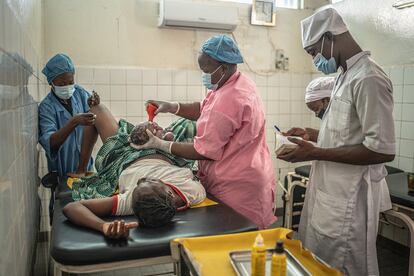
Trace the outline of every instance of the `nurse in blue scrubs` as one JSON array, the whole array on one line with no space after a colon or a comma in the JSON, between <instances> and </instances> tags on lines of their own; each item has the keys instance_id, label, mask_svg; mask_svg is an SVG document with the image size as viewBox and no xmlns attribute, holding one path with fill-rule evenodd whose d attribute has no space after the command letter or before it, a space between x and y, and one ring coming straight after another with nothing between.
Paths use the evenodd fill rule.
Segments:
<instances>
[{"instance_id":1,"label":"nurse in blue scrubs","mask_svg":"<svg viewBox=\"0 0 414 276\"><path fill-rule=\"evenodd\" d=\"M70 58L64 54L57 54L48 61L42 72L46 77L51 89L49 93L39 105L39 142L46 151L49 172L57 172L60 176L64 176L72 172L76 172L79 167L84 167L91 171L93 164L93 158L87 159L88 165L79 164L80 155L85 153L81 153L81 144L83 132L83 126L92 126L95 122L94 114L88 113L89 107L99 102L99 97L94 97L80 86L75 84L74 79L75 68Z\"/></svg>"}]
</instances>

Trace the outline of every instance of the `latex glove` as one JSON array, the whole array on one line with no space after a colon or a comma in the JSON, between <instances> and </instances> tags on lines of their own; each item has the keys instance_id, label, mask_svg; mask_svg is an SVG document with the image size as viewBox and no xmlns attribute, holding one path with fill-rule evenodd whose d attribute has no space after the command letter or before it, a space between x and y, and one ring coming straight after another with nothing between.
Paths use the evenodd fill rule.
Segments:
<instances>
[{"instance_id":1,"label":"latex glove","mask_svg":"<svg viewBox=\"0 0 414 276\"><path fill-rule=\"evenodd\" d=\"M179 103L177 102L169 102L161 101L149 100L146 102L146 106L149 102L157 107L157 109L155 112L155 114L164 113L169 113L176 114L179 110Z\"/></svg>"},{"instance_id":2,"label":"latex glove","mask_svg":"<svg viewBox=\"0 0 414 276\"><path fill-rule=\"evenodd\" d=\"M137 150L148 149L158 149L171 154L171 148L172 142L163 140L157 137L148 129L146 129L147 135L148 133L149 138L148 142L142 145L138 145L131 143L130 142L130 146Z\"/></svg>"}]
</instances>

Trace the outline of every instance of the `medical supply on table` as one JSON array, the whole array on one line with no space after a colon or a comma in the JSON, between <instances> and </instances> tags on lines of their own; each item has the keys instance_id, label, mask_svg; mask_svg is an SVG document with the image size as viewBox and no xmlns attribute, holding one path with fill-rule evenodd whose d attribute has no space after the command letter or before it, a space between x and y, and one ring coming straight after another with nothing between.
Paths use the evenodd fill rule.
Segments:
<instances>
[{"instance_id":1,"label":"medical supply on table","mask_svg":"<svg viewBox=\"0 0 414 276\"><path fill-rule=\"evenodd\" d=\"M148 116L148 121L153 122L154 117L156 116L155 111L157 110L157 106L154 105L150 103L148 103L146 107L146 109Z\"/></svg>"},{"instance_id":2,"label":"medical supply on table","mask_svg":"<svg viewBox=\"0 0 414 276\"><path fill-rule=\"evenodd\" d=\"M316 273L312 274L304 265L287 250L286 249L287 265L287 269L286 276L295 276L326 275L338 275L336 276L342 275L337 271L333 272L334 270L330 268L328 271L323 268ZM251 266L251 257L250 250L246 250L244 251L231 251L229 254L231 265L232 263L233 271L239 276L249 276L254 274L250 274ZM266 268L266 275L271 275L271 261L272 253L273 249L267 249ZM326 266L323 264L318 262L318 266ZM310 254L306 256L311 256ZM316 261L311 261L316 263ZM225 275L230 275L229 273Z\"/></svg>"},{"instance_id":3,"label":"medical supply on table","mask_svg":"<svg viewBox=\"0 0 414 276\"><path fill-rule=\"evenodd\" d=\"M408 191L412 193L414 193L414 173L408 173L407 176Z\"/></svg>"},{"instance_id":4,"label":"medical supply on table","mask_svg":"<svg viewBox=\"0 0 414 276\"><path fill-rule=\"evenodd\" d=\"M286 276L287 265L286 256L282 240L278 240L276 244L276 246L272 255L271 268L271 276Z\"/></svg>"},{"instance_id":5,"label":"medical supply on table","mask_svg":"<svg viewBox=\"0 0 414 276\"><path fill-rule=\"evenodd\" d=\"M259 233L256 237L255 241L252 248L251 257L251 275L254 276L263 276L265 275L266 255L266 249L262 235Z\"/></svg>"}]
</instances>

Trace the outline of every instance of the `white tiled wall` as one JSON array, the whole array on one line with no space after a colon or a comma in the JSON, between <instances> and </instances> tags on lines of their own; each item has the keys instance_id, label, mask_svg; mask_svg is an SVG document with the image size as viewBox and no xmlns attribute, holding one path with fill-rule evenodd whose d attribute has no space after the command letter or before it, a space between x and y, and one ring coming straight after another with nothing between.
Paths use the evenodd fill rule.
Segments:
<instances>
[{"instance_id":1,"label":"white tiled wall","mask_svg":"<svg viewBox=\"0 0 414 276\"><path fill-rule=\"evenodd\" d=\"M393 83L394 91L394 117L395 125L397 154L395 160L389 164L409 172L414 172L414 65L406 65L402 66L386 67L385 70L389 75Z\"/></svg>"},{"instance_id":2,"label":"white tiled wall","mask_svg":"<svg viewBox=\"0 0 414 276\"><path fill-rule=\"evenodd\" d=\"M77 83L89 91L96 90L101 96L101 102L108 106L117 118L125 118L134 124L146 119L144 104L146 100L154 99L185 102L199 101L203 99L205 91L201 83L201 76L200 71L193 70L157 69L126 67L83 67L77 68L76 75ZM292 126L314 126L313 116L306 108L304 101L304 89L311 79L311 74L303 73L276 73L272 75L261 75L248 72L246 74L255 81L264 104L267 122L267 140L269 149L273 152L274 144L274 124L285 131ZM298 164L293 165L277 159L272 155L277 176L282 179L285 174ZM175 116L162 114L156 119L159 124L166 127L174 120ZM279 192L277 202L280 207L282 203L279 196L282 192Z\"/></svg>"},{"instance_id":3,"label":"white tiled wall","mask_svg":"<svg viewBox=\"0 0 414 276\"><path fill-rule=\"evenodd\" d=\"M18 1L14 0L0 0L0 154L0 261L0 275L30 275L31 270L39 219L39 202L37 191L39 180L37 176L37 105L36 101L39 97L39 91L44 89L44 83L39 75L39 68L42 56L41 33L41 0Z\"/></svg>"},{"instance_id":4,"label":"white tiled wall","mask_svg":"<svg viewBox=\"0 0 414 276\"><path fill-rule=\"evenodd\" d=\"M414 65L403 65L401 66L385 67L384 69L391 79L393 83L394 93L394 116L396 140L396 156L394 161L389 164L408 172L414 172ZM408 231L406 227L403 228L394 226L395 225L380 224L379 233L383 236L408 246L410 241ZM390 218L390 222L403 226L405 224L397 219ZM414 212L402 211L414 219Z\"/></svg>"}]
</instances>

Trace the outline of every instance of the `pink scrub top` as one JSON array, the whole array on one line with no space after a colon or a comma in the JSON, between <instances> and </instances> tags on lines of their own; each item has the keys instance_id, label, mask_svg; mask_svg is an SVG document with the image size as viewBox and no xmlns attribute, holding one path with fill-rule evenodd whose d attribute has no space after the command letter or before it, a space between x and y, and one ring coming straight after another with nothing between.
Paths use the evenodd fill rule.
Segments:
<instances>
[{"instance_id":1,"label":"pink scrub top","mask_svg":"<svg viewBox=\"0 0 414 276\"><path fill-rule=\"evenodd\" d=\"M215 91L209 91L206 97L201 104L201 114L197 122L197 135L193 141L196 152L212 160L199 160L199 178L207 191L232 208L256 224L259 228L265 228L277 220L274 214L274 199L275 177L270 153L265 140L265 119L263 105L254 83L249 78L237 71L228 80L222 87Z\"/></svg>"}]
</instances>

